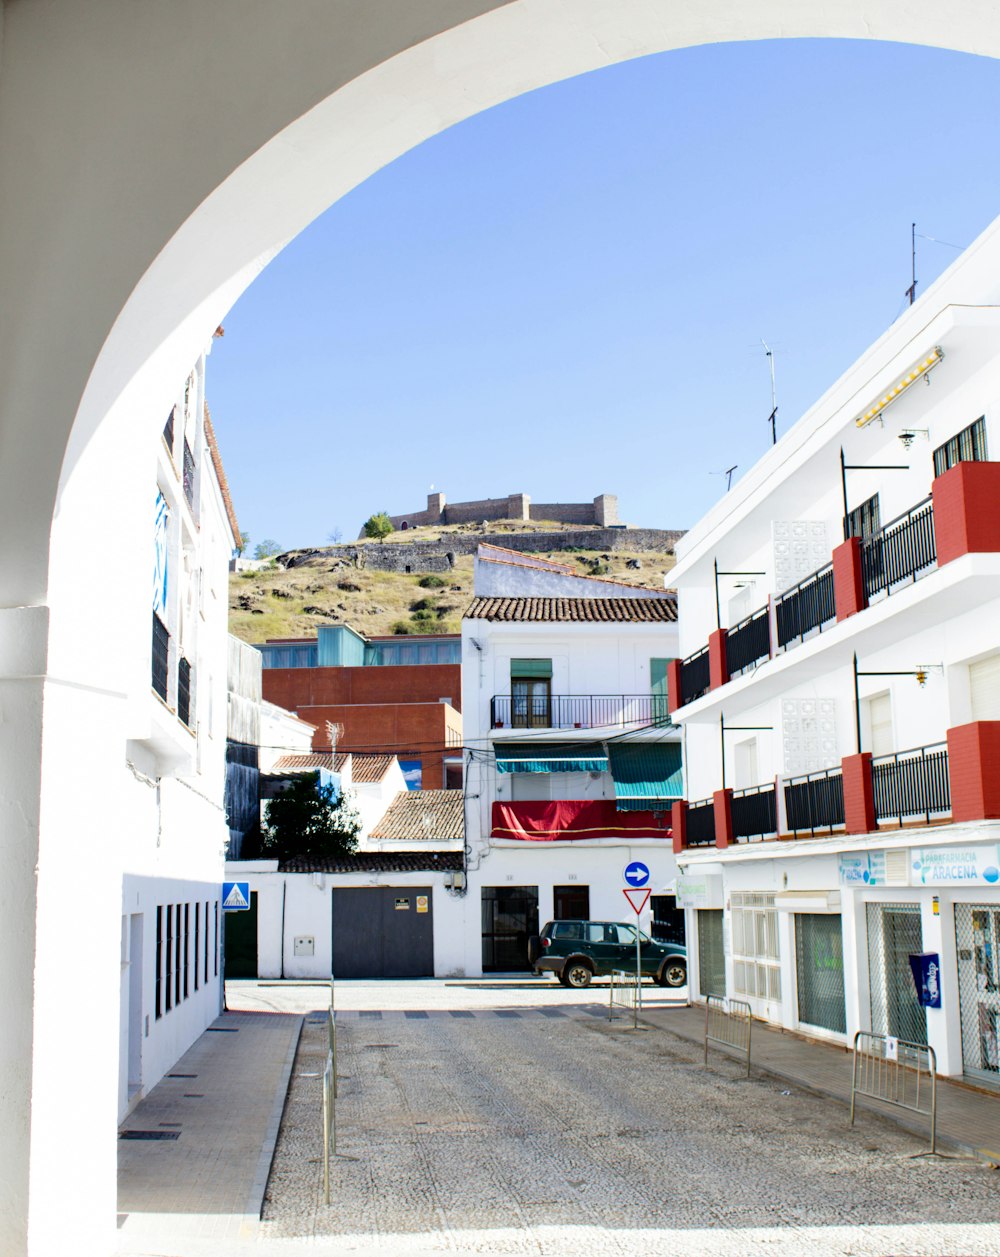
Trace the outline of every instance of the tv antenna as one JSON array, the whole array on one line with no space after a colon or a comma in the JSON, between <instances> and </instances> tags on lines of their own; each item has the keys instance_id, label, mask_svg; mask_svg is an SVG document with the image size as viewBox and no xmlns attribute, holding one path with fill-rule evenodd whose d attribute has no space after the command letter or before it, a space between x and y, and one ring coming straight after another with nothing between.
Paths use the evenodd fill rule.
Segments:
<instances>
[{"instance_id":1,"label":"tv antenna","mask_svg":"<svg viewBox=\"0 0 1000 1257\"><path fill-rule=\"evenodd\" d=\"M717 475L723 475L727 477L726 491L728 492L731 487L732 476L734 471L738 468L738 464L735 464L727 469L721 471L710 473Z\"/></svg>"},{"instance_id":2,"label":"tv antenna","mask_svg":"<svg viewBox=\"0 0 1000 1257\"><path fill-rule=\"evenodd\" d=\"M773 351L761 337L761 342L768 360L770 373L772 409L769 418L772 434L772 444L776 444L776 420L777 410L774 359Z\"/></svg>"},{"instance_id":3,"label":"tv antenna","mask_svg":"<svg viewBox=\"0 0 1000 1257\"><path fill-rule=\"evenodd\" d=\"M916 225L914 221L911 225L911 285L906 291L910 305L914 304L917 284L915 258Z\"/></svg>"}]
</instances>

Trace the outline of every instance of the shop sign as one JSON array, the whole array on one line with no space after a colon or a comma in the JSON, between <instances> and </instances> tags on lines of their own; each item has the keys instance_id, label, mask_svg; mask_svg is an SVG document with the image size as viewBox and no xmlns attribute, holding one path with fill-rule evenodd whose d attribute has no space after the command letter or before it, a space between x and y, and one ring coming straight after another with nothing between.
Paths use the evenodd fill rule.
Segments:
<instances>
[{"instance_id":1,"label":"shop sign","mask_svg":"<svg viewBox=\"0 0 1000 1257\"><path fill-rule=\"evenodd\" d=\"M885 854L883 850L853 854L841 854L839 859L840 884L850 886L884 886L886 881Z\"/></svg>"},{"instance_id":2,"label":"shop sign","mask_svg":"<svg viewBox=\"0 0 1000 1257\"><path fill-rule=\"evenodd\" d=\"M994 844L983 846L956 846L914 849L911 853L913 884L928 885L968 884L979 885L996 885L1000 879L1000 848Z\"/></svg>"},{"instance_id":3,"label":"shop sign","mask_svg":"<svg viewBox=\"0 0 1000 1257\"><path fill-rule=\"evenodd\" d=\"M704 909L721 909L723 905L722 878L720 874L703 874L694 876L688 875L678 876L675 887L676 903L678 908Z\"/></svg>"}]
</instances>

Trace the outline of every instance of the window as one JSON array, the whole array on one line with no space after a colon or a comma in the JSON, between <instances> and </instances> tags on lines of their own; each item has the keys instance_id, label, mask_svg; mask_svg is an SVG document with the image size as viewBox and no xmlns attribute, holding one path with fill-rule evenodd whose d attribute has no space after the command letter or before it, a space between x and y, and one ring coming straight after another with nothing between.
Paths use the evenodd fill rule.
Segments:
<instances>
[{"instance_id":1,"label":"window","mask_svg":"<svg viewBox=\"0 0 1000 1257\"><path fill-rule=\"evenodd\" d=\"M199 901L195 906L194 939L194 949L193 953L194 961L193 969L194 981L194 990L198 991L200 986L199 977L200 947L201 923L201 906Z\"/></svg>"},{"instance_id":2,"label":"window","mask_svg":"<svg viewBox=\"0 0 1000 1257\"><path fill-rule=\"evenodd\" d=\"M511 783L511 797L513 801L546 801L552 799L552 773L515 773L510 775Z\"/></svg>"},{"instance_id":3,"label":"window","mask_svg":"<svg viewBox=\"0 0 1000 1257\"><path fill-rule=\"evenodd\" d=\"M849 513L845 522L845 539L852 537L858 537L864 540L870 537L880 529L880 516L879 497L877 493Z\"/></svg>"},{"instance_id":4,"label":"window","mask_svg":"<svg viewBox=\"0 0 1000 1257\"><path fill-rule=\"evenodd\" d=\"M173 940L174 936L173 921L173 905L167 904L165 908L166 924L166 950L164 960L165 992L165 1011L170 1011L173 1006Z\"/></svg>"},{"instance_id":5,"label":"window","mask_svg":"<svg viewBox=\"0 0 1000 1257\"><path fill-rule=\"evenodd\" d=\"M183 976L183 998L187 999L189 995L189 939L190 917L190 904L185 904L183 908L183 956L182 960Z\"/></svg>"},{"instance_id":6,"label":"window","mask_svg":"<svg viewBox=\"0 0 1000 1257\"><path fill-rule=\"evenodd\" d=\"M207 986L209 977L209 901L205 901L204 910L204 981Z\"/></svg>"},{"instance_id":7,"label":"window","mask_svg":"<svg viewBox=\"0 0 1000 1257\"><path fill-rule=\"evenodd\" d=\"M177 712L178 717L185 726L191 728L191 679L192 671L190 662L183 657L178 660L178 679Z\"/></svg>"},{"instance_id":8,"label":"window","mask_svg":"<svg viewBox=\"0 0 1000 1257\"><path fill-rule=\"evenodd\" d=\"M871 736L871 754L876 757L891 754L895 749L893 731L891 698L888 692L871 697L867 702Z\"/></svg>"},{"instance_id":9,"label":"window","mask_svg":"<svg viewBox=\"0 0 1000 1257\"><path fill-rule=\"evenodd\" d=\"M219 906L218 901L214 901L214 928L213 937L214 943L213 948L214 970L214 976L218 976L219 938Z\"/></svg>"},{"instance_id":10,"label":"window","mask_svg":"<svg viewBox=\"0 0 1000 1257\"><path fill-rule=\"evenodd\" d=\"M796 961L798 1010L799 1020L809 1025L844 1034L846 1030L843 960L842 922L840 914L795 914Z\"/></svg>"},{"instance_id":11,"label":"window","mask_svg":"<svg viewBox=\"0 0 1000 1257\"><path fill-rule=\"evenodd\" d=\"M182 998L182 961L181 952L182 932L181 905L177 903L174 907L174 968L173 975L174 997L174 1004L179 1006Z\"/></svg>"},{"instance_id":12,"label":"window","mask_svg":"<svg viewBox=\"0 0 1000 1257\"><path fill-rule=\"evenodd\" d=\"M1000 653L969 665L969 677L972 721L1000 721Z\"/></svg>"},{"instance_id":13,"label":"window","mask_svg":"<svg viewBox=\"0 0 1000 1257\"><path fill-rule=\"evenodd\" d=\"M163 700L168 701L169 649L170 635L164 623L154 610L152 618L152 670L151 679L153 691Z\"/></svg>"},{"instance_id":14,"label":"window","mask_svg":"<svg viewBox=\"0 0 1000 1257\"><path fill-rule=\"evenodd\" d=\"M985 417L981 417L951 438L935 450L933 456L935 476L939 476L959 462L970 461L987 461L987 453Z\"/></svg>"},{"instance_id":15,"label":"window","mask_svg":"<svg viewBox=\"0 0 1000 1257\"><path fill-rule=\"evenodd\" d=\"M774 894L748 892L732 894L732 943L735 992L776 1003L781 997L781 989L778 941L778 918Z\"/></svg>"},{"instance_id":16,"label":"window","mask_svg":"<svg viewBox=\"0 0 1000 1257\"><path fill-rule=\"evenodd\" d=\"M735 785L737 789L744 789L757 785L759 781L758 770L758 750L756 737L735 744Z\"/></svg>"},{"instance_id":17,"label":"window","mask_svg":"<svg viewBox=\"0 0 1000 1257\"><path fill-rule=\"evenodd\" d=\"M163 920L164 910L162 905L157 907L156 922L155 967L155 1019L161 1018L163 1010L162 997L163 936Z\"/></svg>"}]
</instances>

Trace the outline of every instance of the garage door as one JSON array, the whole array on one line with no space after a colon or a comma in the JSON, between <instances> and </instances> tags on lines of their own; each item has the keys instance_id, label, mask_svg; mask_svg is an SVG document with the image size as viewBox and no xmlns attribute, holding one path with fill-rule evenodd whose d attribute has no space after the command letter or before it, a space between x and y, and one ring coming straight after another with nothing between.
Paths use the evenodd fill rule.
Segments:
<instances>
[{"instance_id":1,"label":"garage door","mask_svg":"<svg viewBox=\"0 0 1000 1257\"><path fill-rule=\"evenodd\" d=\"M334 888L332 898L332 940L333 974L340 979L392 978L434 976L432 913L432 888L428 887L398 887Z\"/></svg>"}]
</instances>

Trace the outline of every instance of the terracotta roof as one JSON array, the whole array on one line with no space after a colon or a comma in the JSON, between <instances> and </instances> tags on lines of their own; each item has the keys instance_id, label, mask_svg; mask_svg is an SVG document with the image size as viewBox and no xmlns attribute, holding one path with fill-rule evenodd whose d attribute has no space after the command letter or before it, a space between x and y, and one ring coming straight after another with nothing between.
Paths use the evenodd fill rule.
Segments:
<instances>
[{"instance_id":1,"label":"terracotta roof","mask_svg":"<svg viewBox=\"0 0 1000 1257\"><path fill-rule=\"evenodd\" d=\"M314 771L324 769L334 772L342 772L349 757L347 754L335 754L331 752L310 752L310 753L283 755L275 761L273 773L288 773Z\"/></svg>"},{"instance_id":2,"label":"terracotta roof","mask_svg":"<svg viewBox=\"0 0 1000 1257\"><path fill-rule=\"evenodd\" d=\"M459 871L463 870L463 852L439 852L428 850L415 852L370 852L328 857L300 857L279 863L279 871L297 873L416 872Z\"/></svg>"},{"instance_id":3,"label":"terracotta roof","mask_svg":"<svg viewBox=\"0 0 1000 1257\"><path fill-rule=\"evenodd\" d=\"M372 784L382 781L392 766L395 756L386 754L352 754L352 782L363 784Z\"/></svg>"},{"instance_id":4,"label":"terracotta roof","mask_svg":"<svg viewBox=\"0 0 1000 1257\"><path fill-rule=\"evenodd\" d=\"M555 572L556 574L570 576L575 580L601 583L618 588L634 589L649 597L664 597L666 592L613 576L601 576L579 571L571 566L554 562L532 552L511 551L481 543L477 552L477 558L484 562L502 566L510 566ZM514 556L508 559L500 558L484 553L488 549L494 549Z\"/></svg>"},{"instance_id":5,"label":"terracotta roof","mask_svg":"<svg viewBox=\"0 0 1000 1257\"><path fill-rule=\"evenodd\" d=\"M628 623L672 623L677 621L676 601L672 598L605 598L479 597L474 599L464 614L464 619L481 619L490 621Z\"/></svg>"},{"instance_id":6,"label":"terracotta roof","mask_svg":"<svg viewBox=\"0 0 1000 1257\"><path fill-rule=\"evenodd\" d=\"M491 561L523 566L528 566L532 560L544 570L552 570L575 576L579 574L576 568L571 565L555 561L533 551L520 551L490 543L480 543L477 549L477 557L485 561ZM511 559L494 558L494 553L511 556Z\"/></svg>"},{"instance_id":7,"label":"terracotta roof","mask_svg":"<svg viewBox=\"0 0 1000 1257\"><path fill-rule=\"evenodd\" d=\"M444 839L464 840L464 796L462 790L408 790L398 793L383 817L371 831L370 838L375 839L422 841Z\"/></svg>"},{"instance_id":8,"label":"terracotta roof","mask_svg":"<svg viewBox=\"0 0 1000 1257\"><path fill-rule=\"evenodd\" d=\"M239 547L241 540L241 535L219 449L207 403L204 404L204 424L205 434L216 476L218 481L233 539L234 547Z\"/></svg>"}]
</instances>

